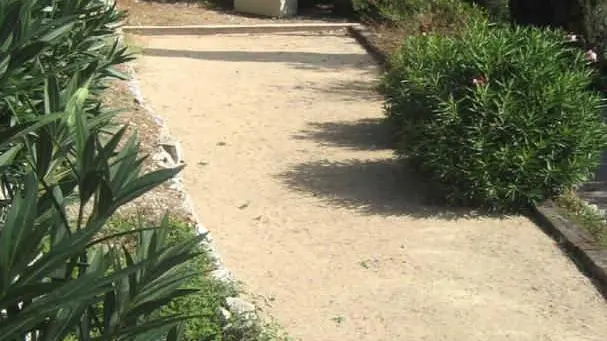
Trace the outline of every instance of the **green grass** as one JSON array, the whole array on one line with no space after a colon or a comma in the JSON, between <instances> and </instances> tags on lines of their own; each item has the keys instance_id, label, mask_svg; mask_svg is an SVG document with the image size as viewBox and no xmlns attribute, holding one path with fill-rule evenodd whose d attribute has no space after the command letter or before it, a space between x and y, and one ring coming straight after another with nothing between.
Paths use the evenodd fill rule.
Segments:
<instances>
[{"instance_id":1,"label":"green grass","mask_svg":"<svg viewBox=\"0 0 607 341\"><path fill-rule=\"evenodd\" d=\"M171 304L167 310L172 313L179 313L197 315L201 315L201 317L190 320L185 324L185 339L189 341L210 340L216 341L225 340L225 336L223 330L223 324L218 315L217 311L226 297L237 295L237 289L233 286L213 279L208 276L209 272L215 269L213 261L208 252L203 246L199 246L201 255L189 263L188 267L200 275L191 279L187 285L187 288L199 290L196 294L180 298ZM178 243L192 238L197 235L192 226L178 219L172 218L169 223L170 229L169 236L169 240L174 243Z\"/></svg>"},{"instance_id":2,"label":"green grass","mask_svg":"<svg viewBox=\"0 0 607 341\"><path fill-rule=\"evenodd\" d=\"M170 304L165 311L169 313L175 313L200 316L186 322L184 328L184 341L287 341L291 340L278 324L257 322L250 324L245 328L240 328L242 321L233 321L231 327L227 326L216 313L227 297L238 295L238 288L234 285L228 284L211 278L208 274L216 268L208 250L201 244L199 248L200 255L186 265L200 275L188 281L186 287L198 290L195 294L180 298ZM140 215L119 215L111 220L104 230L104 235L129 231L137 228L157 226L154 222L148 221ZM192 225L176 217L169 217L169 244L177 243L195 237L197 233ZM119 241L128 248L135 248L137 236L128 234Z\"/></svg>"},{"instance_id":3,"label":"green grass","mask_svg":"<svg viewBox=\"0 0 607 341\"><path fill-rule=\"evenodd\" d=\"M185 287L198 290L195 294L180 298L170 304L166 308L166 312L201 316L185 322L184 335L186 341L198 341L202 340L215 341L230 340L223 329L223 324L216 312L226 297L237 295L237 289L233 286L213 279L208 276L209 272L215 269L212 259L206 249L201 245L198 250L201 254L186 265L200 275L189 280ZM111 220L104 232L109 233L123 232L142 227L154 226L141 217L135 216L120 216ZM192 226L180 219L173 217L169 217L169 244L175 244L196 236L196 232ZM126 244L127 248L134 247L137 237L130 235L122 239L122 243Z\"/></svg>"},{"instance_id":4,"label":"green grass","mask_svg":"<svg viewBox=\"0 0 607 341\"><path fill-rule=\"evenodd\" d=\"M225 324L216 313L226 298L238 295L238 291L235 286L213 279L208 274L215 269L213 260L204 246L200 244L199 249L201 254L186 265L200 275L189 280L185 287L198 290L195 294L180 298L168 305L165 310L168 313L176 313L199 316L186 322L184 328L184 341L252 341L279 340L274 335L279 335L270 330L266 330L255 324L246 329L226 328ZM142 227L155 226L140 216L119 216L110 220L103 234L119 233ZM169 217L169 244L177 243L195 237L197 233L191 225L178 218ZM122 238L121 242L128 248L135 247L136 237L130 235Z\"/></svg>"},{"instance_id":5,"label":"green grass","mask_svg":"<svg viewBox=\"0 0 607 341\"><path fill-rule=\"evenodd\" d=\"M596 241L598 246L602 248L607 248L607 223L603 214L602 214L597 210L590 206L573 192L568 192L555 199L555 202L558 206L562 214L578 225L590 234Z\"/></svg>"}]
</instances>

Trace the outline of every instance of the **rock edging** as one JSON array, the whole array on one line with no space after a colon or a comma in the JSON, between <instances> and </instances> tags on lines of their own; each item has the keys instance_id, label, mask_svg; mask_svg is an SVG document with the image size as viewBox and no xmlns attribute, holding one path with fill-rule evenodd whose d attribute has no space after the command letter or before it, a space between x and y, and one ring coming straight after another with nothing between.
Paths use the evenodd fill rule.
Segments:
<instances>
[{"instance_id":1,"label":"rock edging","mask_svg":"<svg viewBox=\"0 0 607 341\"><path fill-rule=\"evenodd\" d=\"M128 87L138 104L146 114L154 118L160 129L160 134L157 144L159 148L156 154L152 155L152 159L156 160L161 167L172 168L184 163L183 156L179 142L173 138L164 122L145 101L136 78L136 73L132 65L127 62L126 67L129 78ZM210 275L215 280L232 285L236 282L232 274L225 266L214 244L210 232L201 222L194 209L190 195L182 184L182 174L177 174L170 182L170 187L181 194L183 211L190 215L197 233L205 236L202 244L208 252L215 268ZM255 305L239 297L227 297L223 303L223 307L216 312L221 319L227 324L227 328L233 327L238 328L253 328L258 318L257 313L258 309Z\"/></svg>"},{"instance_id":2,"label":"rock edging","mask_svg":"<svg viewBox=\"0 0 607 341\"><path fill-rule=\"evenodd\" d=\"M147 36L162 35L203 35L226 34L251 34L256 33L260 34L275 33L283 33L321 31L334 30L352 27L358 25L355 23L349 23L289 23L267 24L250 24L228 25L190 25L168 26L122 26L124 32Z\"/></svg>"},{"instance_id":3,"label":"rock edging","mask_svg":"<svg viewBox=\"0 0 607 341\"><path fill-rule=\"evenodd\" d=\"M388 62L388 56L379 48L373 43L373 35L374 35L370 29L364 25L359 24L357 25L349 26L347 29L349 34L365 49L384 70L387 68Z\"/></svg>"},{"instance_id":4,"label":"rock edging","mask_svg":"<svg viewBox=\"0 0 607 341\"><path fill-rule=\"evenodd\" d=\"M580 270L593 280L593 282L600 292L607 298L607 250L598 247L591 236L580 227L569 219L560 214L555 203L549 200L534 206L532 215L537 224L549 235L553 237L568 254L578 266Z\"/></svg>"}]
</instances>

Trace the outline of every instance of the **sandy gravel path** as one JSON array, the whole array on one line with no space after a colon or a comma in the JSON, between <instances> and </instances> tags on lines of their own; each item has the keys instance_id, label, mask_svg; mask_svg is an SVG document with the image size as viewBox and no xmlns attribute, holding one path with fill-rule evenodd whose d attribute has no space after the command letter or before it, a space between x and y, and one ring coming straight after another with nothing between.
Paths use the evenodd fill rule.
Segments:
<instances>
[{"instance_id":1,"label":"sandy gravel path","mask_svg":"<svg viewBox=\"0 0 607 341\"><path fill-rule=\"evenodd\" d=\"M381 101L371 89L378 73L371 60L353 40L341 33L320 35L316 34L246 35L191 37L157 37L149 39L138 69L143 92L157 112L165 118L172 133L182 141L186 162L185 181L205 225L211 230L228 268L255 293L265 296L270 306L266 307L294 338L307 341L498 340L605 340L607 333L607 306L591 284L549 239L525 217L508 218L468 217L424 205L423 186L395 162L385 140L385 131L381 124Z\"/></svg>"}]
</instances>

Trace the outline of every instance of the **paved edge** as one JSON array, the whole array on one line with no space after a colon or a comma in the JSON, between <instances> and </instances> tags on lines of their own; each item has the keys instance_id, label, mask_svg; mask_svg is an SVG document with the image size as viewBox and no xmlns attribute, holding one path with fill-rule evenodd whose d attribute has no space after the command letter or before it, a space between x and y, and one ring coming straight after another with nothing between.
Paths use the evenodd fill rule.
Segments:
<instances>
[{"instance_id":1,"label":"paved edge","mask_svg":"<svg viewBox=\"0 0 607 341\"><path fill-rule=\"evenodd\" d=\"M351 26L347 28L349 33L374 59L384 71L387 69L388 61L388 56L376 46L373 43L373 33L364 25L360 24L356 24Z\"/></svg>"},{"instance_id":2,"label":"paved edge","mask_svg":"<svg viewBox=\"0 0 607 341\"><path fill-rule=\"evenodd\" d=\"M310 31L323 31L341 29L346 29L358 25L357 23L287 23L283 24L268 24L246 25L195 25L173 26L122 26L122 30L126 33L130 33L149 36L156 35L201 35L228 34L271 33L280 33Z\"/></svg>"},{"instance_id":3,"label":"paved edge","mask_svg":"<svg viewBox=\"0 0 607 341\"><path fill-rule=\"evenodd\" d=\"M589 234L576 224L561 214L556 204L553 201L549 200L534 206L531 216L542 229L549 235L554 238L573 260L577 264L581 271L591 278L596 286L606 299L607 297L607 250L599 248Z\"/></svg>"},{"instance_id":4,"label":"paved edge","mask_svg":"<svg viewBox=\"0 0 607 341\"><path fill-rule=\"evenodd\" d=\"M604 297L607 298L607 250L599 248L588 233L569 219L560 214L557 207L553 201L550 200L534 206L531 213L531 217L537 224L542 229L558 243L567 253L570 258L577 264L579 269L592 280L594 284ZM385 53L373 44L373 33L366 27L360 24L349 27L348 31L365 50L386 70L388 66L388 58Z\"/></svg>"}]
</instances>

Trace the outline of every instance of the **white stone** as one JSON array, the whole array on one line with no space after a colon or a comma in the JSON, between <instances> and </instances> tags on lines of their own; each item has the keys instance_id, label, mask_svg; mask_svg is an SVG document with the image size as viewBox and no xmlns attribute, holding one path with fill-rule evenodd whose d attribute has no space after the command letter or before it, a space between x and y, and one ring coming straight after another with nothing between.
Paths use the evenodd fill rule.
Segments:
<instances>
[{"instance_id":1,"label":"white stone","mask_svg":"<svg viewBox=\"0 0 607 341\"><path fill-rule=\"evenodd\" d=\"M183 155L179 143L171 138L166 136L162 137L159 145L165 152L169 154L172 159L173 163L177 165L183 163Z\"/></svg>"},{"instance_id":2,"label":"white stone","mask_svg":"<svg viewBox=\"0 0 607 341\"><path fill-rule=\"evenodd\" d=\"M232 313L228 310L222 307L219 307L217 310L217 314L223 323L227 323L231 320L232 316Z\"/></svg>"},{"instance_id":3,"label":"white stone","mask_svg":"<svg viewBox=\"0 0 607 341\"><path fill-rule=\"evenodd\" d=\"M232 282L232 276L230 272L226 269L220 268L222 269L218 269L211 272L210 275L213 279L223 282Z\"/></svg>"},{"instance_id":4,"label":"white stone","mask_svg":"<svg viewBox=\"0 0 607 341\"><path fill-rule=\"evenodd\" d=\"M234 315L241 317L245 317L250 318L254 316L256 311L256 307L251 303L237 297L227 297L226 300L226 304L230 312Z\"/></svg>"}]
</instances>

